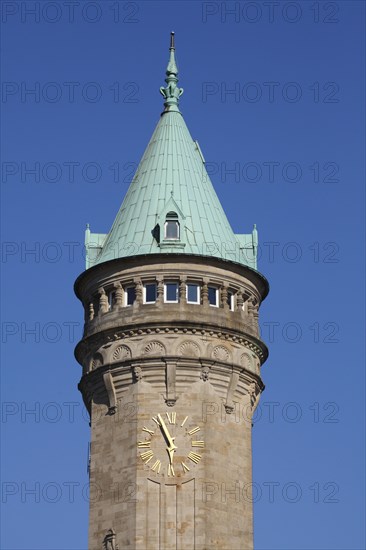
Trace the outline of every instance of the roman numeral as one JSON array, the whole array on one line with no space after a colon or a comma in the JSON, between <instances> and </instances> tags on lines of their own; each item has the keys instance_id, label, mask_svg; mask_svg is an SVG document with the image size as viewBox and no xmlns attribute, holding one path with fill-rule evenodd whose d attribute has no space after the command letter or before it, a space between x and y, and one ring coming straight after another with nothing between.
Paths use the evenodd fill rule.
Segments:
<instances>
[{"instance_id":1,"label":"roman numeral","mask_svg":"<svg viewBox=\"0 0 366 550\"><path fill-rule=\"evenodd\" d=\"M168 464L168 476L171 477L175 477L175 473L174 470L173 465Z\"/></svg>"},{"instance_id":2,"label":"roman numeral","mask_svg":"<svg viewBox=\"0 0 366 550\"><path fill-rule=\"evenodd\" d=\"M188 455L187 458L188 458L193 462L197 464L201 459L203 457L200 455L201 454L195 453L191 451Z\"/></svg>"},{"instance_id":3,"label":"roman numeral","mask_svg":"<svg viewBox=\"0 0 366 550\"><path fill-rule=\"evenodd\" d=\"M149 450L144 452L140 454L142 460L146 463L147 463L151 460L154 455L153 451Z\"/></svg>"},{"instance_id":4,"label":"roman numeral","mask_svg":"<svg viewBox=\"0 0 366 550\"><path fill-rule=\"evenodd\" d=\"M158 459L153 465L152 467L151 465L151 470L155 471L156 473L160 473L161 463L162 462Z\"/></svg>"},{"instance_id":5,"label":"roman numeral","mask_svg":"<svg viewBox=\"0 0 366 550\"><path fill-rule=\"evenodd\" d=\"M172 424L176 424L176 412L172 412L170 413L166 412L166 415L169 423Z\"/></svg>"},{"instance_id":6,"label":"roman numeral","mask_svg":"<svg viewBox=\"0 0 366 550\"><path fill-rule=\"evenodd\" d=\"M152 417L152 419L157 425L158 426L160 427L161 425L159 419L156 417Z\"/></svg>"},{"instance_id":7,"label":"roman numeral","mask_svg":"<svg viewBox=\"0 0 366 550\"><path fill-rule=\"evenodd\" d=\"M202 440L198 440L196 441L192 441L191 443L192 447L204 447L204 441Z\"/></svg>"},{"instance_id":8,"label":"roman numeral","mask_svg":"<svg viewBox=\"0 0 366 550\"><path fill-rule=\"evenodd\" d=\"M142 431L143 431L150 434L150 435L154 435L155 432L154 431L149 429L144 426L142 429Z\"/></svg>"},{"instance_id":9,"label":"roman numeral","mask_svg":"<svg viewBox=\"0 0 366 550\"><path fill-rule=\"evenodd\" d=\"M137 445L140 448L150 448L151 444L151 441L149 440L147 441L139 441Z\"/></svg>"},{"instance_id":10,"label":"roman numeral","mask_svg":"<svg viewBox=\"0 0 366 550\"><path fill-rule=\"evenodd\" d=\"M184 472L186 472L190 471L190 468L183 462L181 462L183 469Z\"/></svg>"},{"instance_id":11,"label":"roman numeral","mask_svg":"<svg viewBox=\"0 0 366 550\"><path fill-rule=\"evenodd\" d=\"M200 426L199 428L198 426L194 428L189 431L188 432L189 435L192 435L197 432L200 431Z\"/></svg>"},{"instance_id":12,"label":"roman numeral","mask_svg":"<svg viewBox=\"0 0 366 550\"><path fill-rule=\"evenodd\" d=\"M188 418L188 416L186 416L181 424L181 427L183 427L186 422Z\"/></svg>"}]
</instances>

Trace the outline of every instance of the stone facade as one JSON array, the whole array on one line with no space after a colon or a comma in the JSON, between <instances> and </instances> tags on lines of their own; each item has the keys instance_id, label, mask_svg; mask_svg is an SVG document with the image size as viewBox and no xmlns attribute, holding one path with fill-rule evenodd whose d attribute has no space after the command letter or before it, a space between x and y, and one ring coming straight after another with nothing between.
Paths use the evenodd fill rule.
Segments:
<instances>
[{"instance_id":1,"label":"stone facade","mask_svg":"<svg viewBox=\"0 0 366 550\"><path fill-rule=\"evenodd\" d=\"M258 333L258 307L268 291L267 282L259 273L245 266L215 258L163 254L128 258L106 262L84 272L77 280L75 290L85 309L85 325L83 338L76 348L76 357L84 369L79 387L91 416L90 507L89 549L184 550L205 550L216 549L242 550L253 548L251 483L252 479L251 452L251 418L263 387L259 369L269 354ZM187 283L199 286L197 303L187 302ZM155 303L145 303L146 284L156 285ZM177 301L167 303L166 286L176 282ZM216 307L210 303L212 290L216 289Z\"/></svg>"}]
</instances>

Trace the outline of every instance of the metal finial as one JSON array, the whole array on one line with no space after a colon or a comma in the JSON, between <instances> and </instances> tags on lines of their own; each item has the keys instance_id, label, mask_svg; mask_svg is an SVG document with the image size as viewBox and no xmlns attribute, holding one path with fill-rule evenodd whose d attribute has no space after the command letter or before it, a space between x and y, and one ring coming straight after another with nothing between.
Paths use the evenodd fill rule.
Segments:
<instances>
[{"instance_id":1,"label":"metal finial","mask_svg":"<svg viewBox=\"0 0 366 550\"><path fill-rule=\"evenodd\" d=\"M165 81L168 85L165 87L161 87L160 90L161 93L166 100L164 104L165 107L164 112L170 112L172 111L179 112L178 104L179 102L179 97L183 94L183 89L177 86L178 80L178 70L175 59L175 33L172 31L170 35L170 55L168 65L166 71L166 77Z\"/></svg>"}]
</instances>

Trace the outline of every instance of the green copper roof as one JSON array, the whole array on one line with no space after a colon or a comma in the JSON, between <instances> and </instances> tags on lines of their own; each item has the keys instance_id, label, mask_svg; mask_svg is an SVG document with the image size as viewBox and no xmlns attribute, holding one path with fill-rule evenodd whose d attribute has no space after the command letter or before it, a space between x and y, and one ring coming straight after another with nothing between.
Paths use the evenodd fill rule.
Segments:
<instances>
[{"instance_id":1,"label":"green copper roof","mask_svg":"<svg viewBox=\"0 0 366 550\"><path fill-rule=\"evenodd\" d=\"M183 91L177 87L178 73L174 55L174 36L172 32L169 63L166 73L166 87L160 89L165 99L164 110L147 147L110 231L108 235L91 233L88 226L86 232L87 268L113 259L144 254L168 253L178 253L211 256L235 261L256 269L256 261L258 240L256 228L249 234L234 234L219 201L206 170L203 156L197 141L193 140L178 108L179 98ZM179 223L178 237L171 241L165 238L165 227L168 214L176 213L173 219Z\"/></svg>"}]
</instances>

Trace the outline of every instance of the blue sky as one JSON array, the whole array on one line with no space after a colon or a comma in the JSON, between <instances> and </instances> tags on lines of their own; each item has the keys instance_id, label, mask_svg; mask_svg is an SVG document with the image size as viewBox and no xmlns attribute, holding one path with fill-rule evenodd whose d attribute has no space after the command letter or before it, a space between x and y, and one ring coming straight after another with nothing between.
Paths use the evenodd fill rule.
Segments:
<instances>
[{"instance_id":1,"label":"blue sky","mask_svg":"<svg viewBox=\"0 0 366 550\"><path fill-rule=\"evenodd\" d=\"M84 268L82 247L86 222L95 233L108 231L162 110L159 87L163 85L171 29L175 31L182 97L180 106L193 138L199 140L215 188L235 232L246 233L257 223L261 256L258 269L270 280L271 292L260 310L261 333L271 352L262 372L265 385L253 431L255 542L256 550L358 550L364 548L364 284L364 2L131 2L81 1L70 7L63 2L2 1L2 277L2 452L2 548L9 550L83 550L87 548L88 501L86 463L89 428L77 387L81 372L72 351L82 333L83 311L73 293L73 281Z\"/></svg>"}]
</instances>

